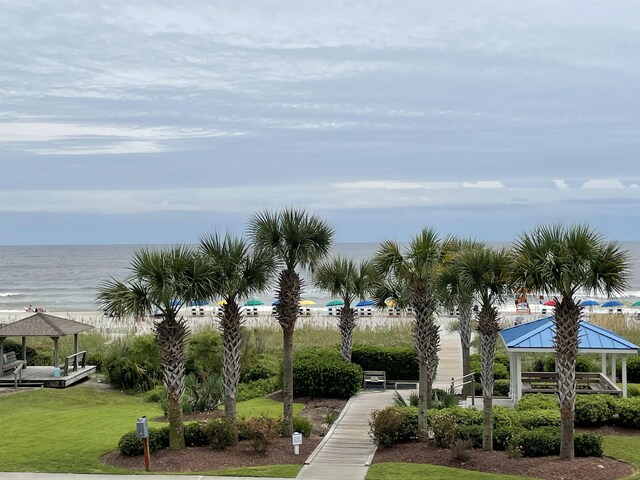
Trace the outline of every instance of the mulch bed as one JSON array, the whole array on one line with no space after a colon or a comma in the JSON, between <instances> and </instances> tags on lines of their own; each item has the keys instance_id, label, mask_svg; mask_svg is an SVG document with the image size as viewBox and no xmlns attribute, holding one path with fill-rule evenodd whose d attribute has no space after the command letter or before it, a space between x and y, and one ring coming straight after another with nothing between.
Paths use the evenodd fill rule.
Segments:
<instances>
[{"instance_id":1,"label":"mulch bed","mask_svg":"<svg viewBox=\"0 0 640 480\"><path fill-rule=\"evenodd\" d=\"M598 435L628 436L640 436L640 429L626 428L617 426L609 425L598 427L591 427L587 428L579 427L575 428L576 432L581 432L588 431Z\"/></svg>"},{"instance_id":2,"label":"mulch bed","mask_svg":"<svg viewBox=\"0 0 640 480\"><path fill-rule=\"evenodd\" d=\"M493 473L536 477L541 479L550 480L583 479L613 480L629 476L635 472L634 468L629 464L605 457L599 458L595 457L577 458L571 462L563 461L558 457L547 457L510 459L504 451L487 452L479 450L470 450L470 458L466 461L454 460L449 450L437 448L429 443L419 443L415 442L397 445L391 448L378 448L372 463L393 462L422 463Z\"/></svg>"}]
</instances>

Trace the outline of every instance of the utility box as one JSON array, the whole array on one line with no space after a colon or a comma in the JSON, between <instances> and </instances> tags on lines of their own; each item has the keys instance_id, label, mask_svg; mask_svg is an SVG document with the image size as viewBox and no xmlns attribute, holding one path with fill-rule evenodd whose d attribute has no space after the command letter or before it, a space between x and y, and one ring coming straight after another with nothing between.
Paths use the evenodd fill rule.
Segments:
<instances>
[{"instance_id":1,"label":"utility box","mask_svg":"<svg viewBox=\"0 0 640 480\"><path fill-rule=\"evenodd\" d=\"M136 434L137 438L143 439L149 437L149 433L147 420L146 416L142 416L144 417L139 418L136 423Z\"/></svg>"}]
</instances>

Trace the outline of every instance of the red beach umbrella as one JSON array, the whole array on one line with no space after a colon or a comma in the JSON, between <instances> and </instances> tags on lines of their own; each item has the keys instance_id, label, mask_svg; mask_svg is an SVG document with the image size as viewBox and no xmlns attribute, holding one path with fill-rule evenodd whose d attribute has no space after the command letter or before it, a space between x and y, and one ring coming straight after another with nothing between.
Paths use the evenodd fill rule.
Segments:
<instances>
[{"instance_id":1,"label":"red beach umbrella","mask_svg":"<svg viewBox=\"0 0 640 480\"><path fill-rule=\"evenodd\" d=\"M556 304L555 300L549 300L543 303L545 304L543 305L548 306L555 306Z\"/></svg>"}]
</instances>

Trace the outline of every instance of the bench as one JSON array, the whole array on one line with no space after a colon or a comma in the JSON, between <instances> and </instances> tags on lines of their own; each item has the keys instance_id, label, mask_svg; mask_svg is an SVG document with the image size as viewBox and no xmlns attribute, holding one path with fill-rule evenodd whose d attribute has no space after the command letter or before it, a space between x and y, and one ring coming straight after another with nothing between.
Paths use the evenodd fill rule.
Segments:
<instances>
[{"instance_id":1,"label":"bench","mask_svg":"<svg viewBox=\"0 0 640 480\"><path fill-rule=\"evenodd\" d=\"M14 370L18 366L24 366L25 362L21 360L17 360L16 353L12 351L5 354L3 359L2 374L6 371Z\"/></svg>"},{"instance_id":2,"label":"bench","mask_svg":"<svg viewBox=\"0 0 640 480\"><path fill-rule=\"evenodd\" d=\"M384 389L386 389L386 371L374 371L368 370L363 372L363 378L364 376L363 383L364 389L366 389L368 385L371 386L380 386Z\"/></svg>"},{"instance_id":3,"label":"bench","mask_svg":"<svg viewBox=\"0 0 640 480\"><path fill-rule=\"evenodd\" d=\"M74 372L78 370L78 367L85 368L86 364L86 351L83 351L69 356L65 358L65 363L63 371L63 376L68 376L70 371Z\"/></svg>"}]
</instances>

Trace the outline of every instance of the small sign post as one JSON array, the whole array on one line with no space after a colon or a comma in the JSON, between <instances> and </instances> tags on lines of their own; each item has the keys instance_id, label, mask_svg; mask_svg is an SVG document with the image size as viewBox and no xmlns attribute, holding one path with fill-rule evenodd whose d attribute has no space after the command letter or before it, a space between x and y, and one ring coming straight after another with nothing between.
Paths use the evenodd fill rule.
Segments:
<instances>
[{"instance_id":1,"label":"small sign post","mask_svg":"<svg viewBox=\"0 0 640 480\"><path fill-rule=\"evenodd\" d=\"M296 432L295 431L292 435L292 443L294 447L294 453L295 455L299 455L299 450L301 443L302 445L302 440L303 436L302 433Z\"/></svg>"},{"instance_id":2,"label":"small sign post","mask_svg":"<svg viewBox=\"0 0 640 480\"><path fill-rule=\"evenodd\" d=\"M149 472L150 468L150 459L149 436L149 432L148 428L147 419L145 415L137 420L136 425L136 436L143 440L145 471Z\"/></svg>"}]
</instances>

